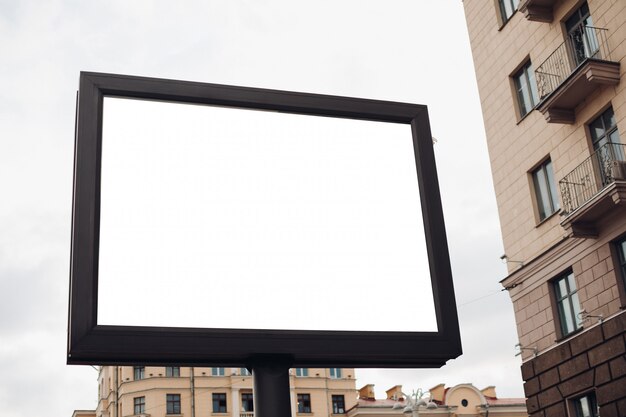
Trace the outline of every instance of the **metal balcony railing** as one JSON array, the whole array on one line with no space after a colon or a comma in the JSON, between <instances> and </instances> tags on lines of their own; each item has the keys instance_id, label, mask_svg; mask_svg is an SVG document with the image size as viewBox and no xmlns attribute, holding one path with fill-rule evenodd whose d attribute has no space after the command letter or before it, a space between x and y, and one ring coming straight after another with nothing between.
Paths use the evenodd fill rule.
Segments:
<instances>
[{"instance_id":1,"label":"metal balcony railing","mask_svg":"<svg viewBox=\"0 0 626 417\"><path fill-rule=\"evenodd\" d=\"M618 143L607 143L602 146L582 163L560 180L559 183L563 205L564 214L570 213L591 199L606 187L617 179L622 180L626 179L626 145Z\"/></svg>"},{"instance_id":2,"label":"metal balcony railing","mask_svg":"<svg viewBox=\"0 0 626 417\"><path fill-rule=\"evenodd\" d=\"M240 417L254 417L254 412L240 412Z\"/></svg>"},{"instance_id":3,"label":"metal balcony railing","mask_svg":"<svg viewBox=\"0 0 626 417\"><path fill-rule=\"evenodd\" d=\"M579 66L589 59L595 59L599 60L610 61L610 57L607 39L607 29L582 25L569 34L566 39L542 64L538 66L535 72L538 91L541 100L550 94L560 86L566 78L570 76Z\"/></svg>"}]
</instances>

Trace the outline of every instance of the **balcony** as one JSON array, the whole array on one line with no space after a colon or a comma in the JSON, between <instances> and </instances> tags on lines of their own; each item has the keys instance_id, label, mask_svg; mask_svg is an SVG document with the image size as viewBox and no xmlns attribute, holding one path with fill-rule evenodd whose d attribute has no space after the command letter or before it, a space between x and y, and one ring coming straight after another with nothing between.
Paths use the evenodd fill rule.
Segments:
<instances>
[{"instance_id":1,"label":"balcony","mask_svg":"<svg viewBox=\"0 0 626 417\"><path fill-rule=\"evenodd\" d=\"M240 412L239 415L239 417L254 417L254 412Z\"/></svg>"},{"instance_id":2,"label":"balcony","mask_svg":"<svg viewBox=\"0 0 626 417\"><path fill-rule=\"evenodd\" d=\"M607 39L607 30L588 26L582 26L568 35L567 39L536 69L535 74L540 101L536 109L542 112L549 123L565 123L572 124L575 120L575 108L581 103L593 92L605 85L614 85L619 83L620 63L611 61Z\"/></svg>"},{"instance_id":3,"label":"balcony","mask_svg":"<svg viewBox=\"0 0 626 417\"><path fill-rule=\"evenodd\" d=\"M557 1L558 0L521 0L519 4L518 8L525 16L527 20L550 23L553 19L553 8Z\"/></svg>"},{"instance_id":4,"label":"balcony","mask_svg":"<svg viewBox=\"0 0 626 417\"><path fill-rule=\"evenodd\" d=\"M615 143L606 143L583 162L559 181L564 215L561 225L575 237L597 237L598 233L597 228L597 222L618 207L626 207L626 145Z\"/></svg>"}]
</instances>

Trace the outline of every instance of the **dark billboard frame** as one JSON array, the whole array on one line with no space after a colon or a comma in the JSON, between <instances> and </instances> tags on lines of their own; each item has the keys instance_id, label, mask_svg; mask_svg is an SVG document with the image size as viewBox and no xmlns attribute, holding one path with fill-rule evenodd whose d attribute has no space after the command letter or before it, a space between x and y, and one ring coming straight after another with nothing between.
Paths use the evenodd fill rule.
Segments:
<instances>
[{"instance_id":1,"label":"dark billboard frame","mask_svg":"<svg viewBox=\"0 0 626 417\"><path fill-rule=\"evenodd\" d=\"M427 108L423 105L344 97L111 74L82 72L80 76L76 118L68 338L67 363L72 364L118 364L249 366L253 363L279 362L288 366L309 367L438 367L461 354L461 343L448 249ZM275 111L296 114L407 124L411 126L425 235L438 332L334 331L188 328L97 325L100 187L103 111L104 96ZM398 294L398 301L419 303L419 299L407 299L406 294Z\"/></svg>"}]
</instances>

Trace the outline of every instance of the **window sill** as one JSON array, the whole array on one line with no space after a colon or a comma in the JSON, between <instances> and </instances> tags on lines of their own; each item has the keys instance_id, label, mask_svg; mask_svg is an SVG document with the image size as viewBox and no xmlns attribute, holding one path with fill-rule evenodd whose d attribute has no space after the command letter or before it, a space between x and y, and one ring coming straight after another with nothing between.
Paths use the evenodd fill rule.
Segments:
<instances>
[{"instance_id":1,"label":"window sill","mask_svg":"<svg viewBox=\"0 0 626 417\"><path fill-rule=\"evenodd\" d=\"M584 327L581 327L577 329L566 335L556 339L555 342L556 343L560 343L565 341L577 335L583 331L584 329L585 331Z\"/></svg>"},{"instance_id":2,"label":"window sill","mask_svg":"<svg viewBox=\"0 0 626 417\"><path fill-rule=\"evenodd\" d=\"M505 21L501 21L502 17L500 17L499 21L500 25L498 29L498 31L502 31L502 30L513 18L518 12L517 8L516 10L514 10L510 17L506 20ZM496 10L496 13L500 13L499 10Z\"/></svg>"},{"instance_id":3,"label":"window sill","mask_svg":"<svg viewBox=\"0 0 626 417\"><path fill-rule=\"evenodd\" d=\"M546 223L551 219L556 216L556 215L561 213L561 209L559 207L559 209L555 211L543 219L538 222L535 227L537 228Z\"/></svg>"},{"instance_id":4,"label":"window sill","mask_svg":"<svg viewBox=\"0 0 626 417\"><path fill-rule=\"evenodd\" d=\"M211 415L224 416L230 415L230 413L226 412L211 412Z\"/></svg>"},{"instance_id":5,"label":"window sill","mask_svg":"<svg viewBox=\"0 0 626 417\"><path fill-rule=\"evenodd\" d=\"M536 106L534 107L524 115L518 118L516 125L518 125L528 117L532 113L536 110Z\"/></svg>"}]
</instances>

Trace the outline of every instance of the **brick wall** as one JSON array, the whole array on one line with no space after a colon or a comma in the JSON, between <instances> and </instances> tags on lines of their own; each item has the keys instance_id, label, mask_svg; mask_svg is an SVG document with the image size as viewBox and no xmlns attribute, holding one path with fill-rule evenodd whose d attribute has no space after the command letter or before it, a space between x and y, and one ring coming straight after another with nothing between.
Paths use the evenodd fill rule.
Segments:
<instances>
[{"instance_id":1,"label":"brick wall","mask_svg":"<svg viewBox=\"0 0 626 417\"><path fill-rule=\"evenodd\" d=\"M569 340L542 354L523 363L522 368L528 411L531 417L561 417L567 415L568 400L578 395L594 390L602 417L626 417L626 311L618 315L575 336Z\"/></svg>"},{"instance_id":2,"label":"brick wall","mask_svg":"<svg viewBox=\"0 0 626 417\"><path fill-rule=\"evenodd\" d=\"M522 283L509 291L513 303L519 341L522 346L529 348L536 348L541 352L551 348L561 337L551 294L551 280L569 270L573 271L581 309L594 316L601 315L609 317L619 313L626 304L626 291L620 271L616 268L618 255L612 250L615 241L626 233L626 213L617 211L601 225L601 236L597 239L569 238L550 251L545 253L534 262L518 270L517 274L508 279ZM583 328L587 329L595 325L595 320L583 321ZM532 351L526 349L522 354L523 361L532 357Z\"/></svg>"}]
</instances>

